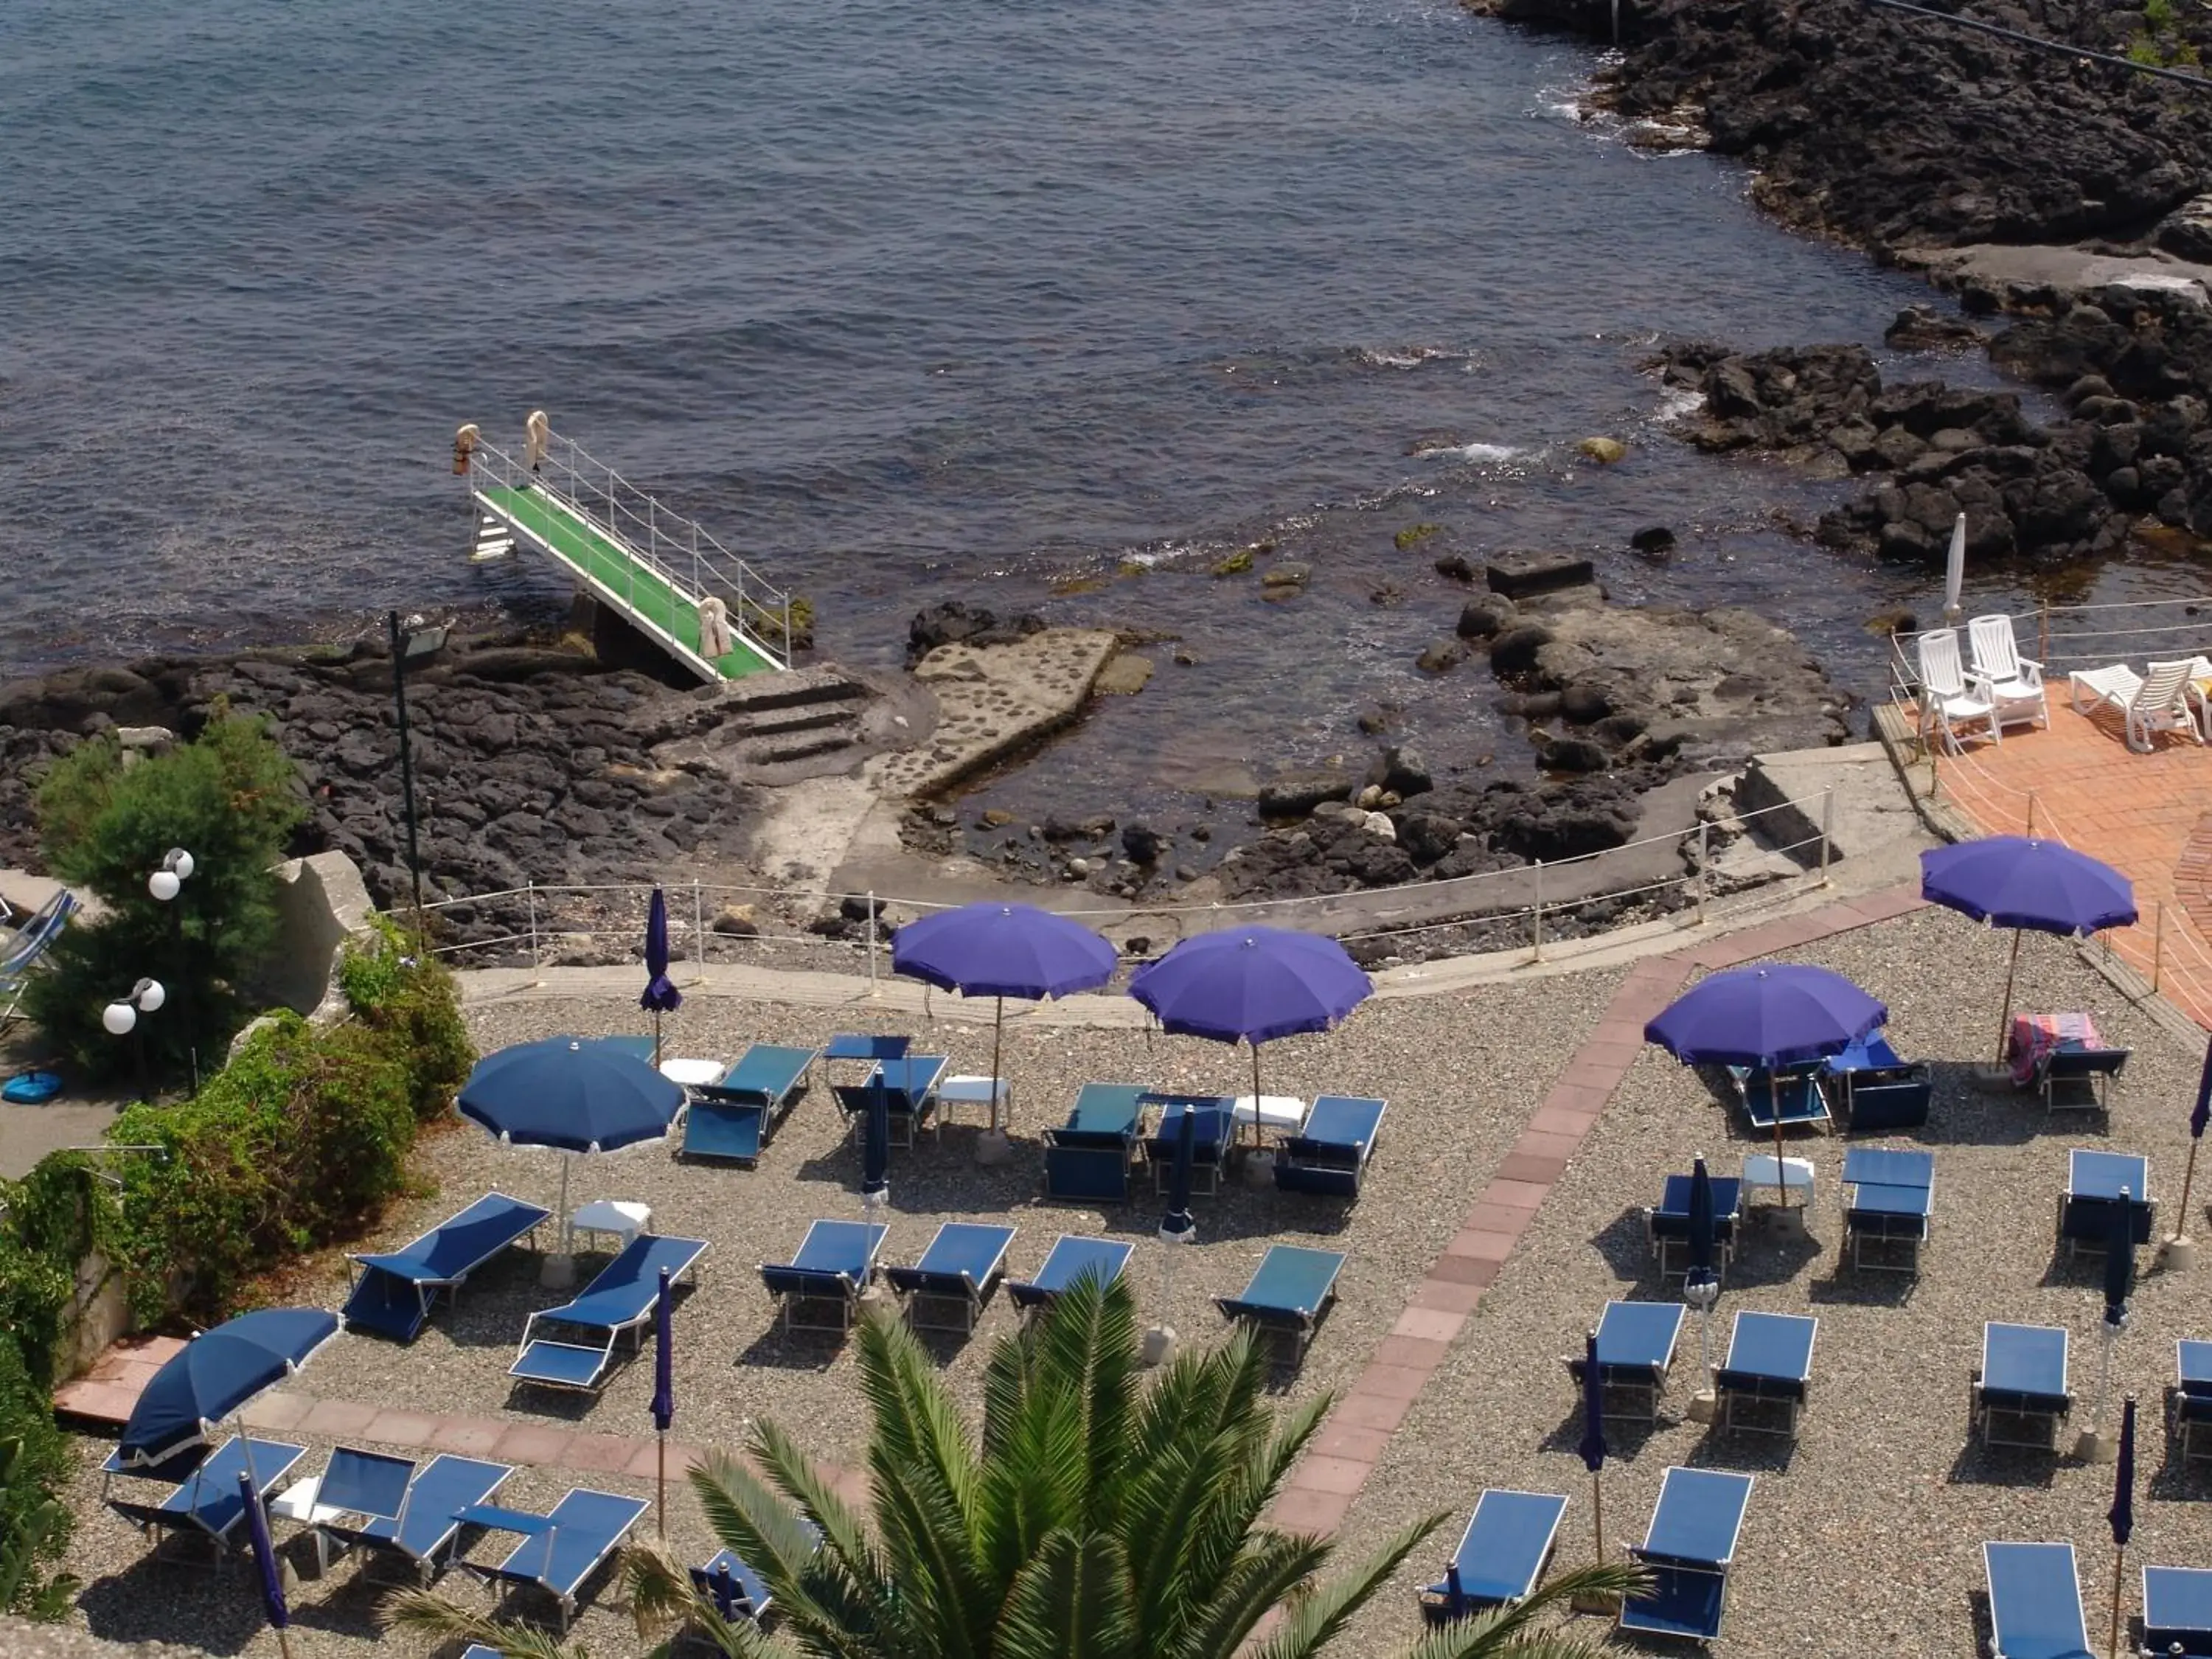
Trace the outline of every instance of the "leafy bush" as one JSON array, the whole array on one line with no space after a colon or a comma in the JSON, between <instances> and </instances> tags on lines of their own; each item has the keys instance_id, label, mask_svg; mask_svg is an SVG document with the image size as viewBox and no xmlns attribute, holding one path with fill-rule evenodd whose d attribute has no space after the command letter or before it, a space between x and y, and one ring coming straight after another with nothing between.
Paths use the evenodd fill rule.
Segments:
<instances>
[{"instance_id":1,"label":"leafy bush","mask_svg":"<svg viewBox=\"0 0 2212 1659\"><path fill-rule=\"evenodd\" d=\"M62 1152L48 1156L21 1182L0 1182L0 1334L11 1340L28 1374L41 1380L52 1379L63 1311L73 1296L77 1264L114 1232L116 1210L108 1189L94 1177L82 1154Z\"/></svg>"},{"instance_id":2,"label":"leafy bush","mask_svg":"<svg viewBox=\"0 0 2212 1659\"><path fill-rule=\"evenodd\" d=\"M70 1461L65 1439L53 1424L50 1395L26 1370L15 1342L0 1340L0 1613L17 1610L44 1620L60 1617L74 1596L75 1583L65 1578L41 1583L35 1564L61 1554L70 1535L70 1516L53 1495L68 1477Z\"/></svg>"},{"instance_id":3,"label":"leafy bush","mask_svg":"<svg viewBox=\"0 0 2212 1659\"><path fill-rule=\"evenodd\" d=\"M167 1076L183 1073L188 1041L204 1055L218 1055L245 1016L233 986L265 954L276 929L275 863L306 811L293 765L258 720L232 716L220 705L195 742L130 763L112 736L85 743L55 764L38 793L41 842L50 869L72 885L97 896L108 914L65 929L49 953L55 971L33 977L24 1000L31 1015L71 1059L95 1076L118 1074L135 1063L134 1042L118 1042L100 1024L101 1010L146 975L162 981L172 1001L140 1024L146 1058ZM164 903L149 894L147 880L173 846L190 850L196 866L178 899Z\"/></svg>"},{"instance_id":4,"label":"leafy bush","mask_svg":"<svg viewBox=\"0 0 2212 1659\"><path fill-rule=\"evenodd\" d=\"M387 918L374 918L372 935L350 944L341 958L340 985L356 1017L374 1029L390 1033L406 1046L412 1071L412 1109L417 1119L428 1121L447 1112L477 1058L461 1013L451 975L434 961L410 954L403 934Z\"/></svg>"}]
</instances>

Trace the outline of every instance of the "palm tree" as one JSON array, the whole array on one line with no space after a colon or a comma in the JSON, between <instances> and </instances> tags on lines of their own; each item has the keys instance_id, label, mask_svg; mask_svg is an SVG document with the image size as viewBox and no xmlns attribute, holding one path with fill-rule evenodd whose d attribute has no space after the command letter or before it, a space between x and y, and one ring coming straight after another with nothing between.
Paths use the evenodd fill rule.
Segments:
<instances>
[{"instance_id":1,"label":"palm tree","mask_svg":"<svg viewBox=\"0 0 2212 1659\"><path fill-rule=\"evenodd\" d=\"M1266 1360L1246 1335L1179 1355L1148 1388L1141 1383L1133 1297L1125 1284L1085 1281L1061 1297L1049 1317L1000 1344L988 1364L981 1444L967 1428L929 1356L902 1322L879 1315L861 1323L859 1370L875 1424L867 1455L872 1529L782 1430L765 1420L756 1427L748 1465L717 1454L690 1476L714 1534L758 1572L773 1595L781 1624L774 1637L720 1615L673 1557L652 1546L630 1552L627 1573L641 1632L686 1624L732 1659L1230 1659L1256 1635L1255 1659L1305 1659L1321 1650L1444 1517L1434 1515L1399 1530L1350 1569L1328 1573L1338 1547L1328 1540L1275 1530L1261 1518L1331 1404L1325 1397L1279 1414L1265 1402ZM1536 1614L1563 1598L1631 1589L1633 1570L1601 1567L1562 1576L1522 1607L1447 1626L1419 1642L1406 1659L1549 1659L1588 1650L1531 1627ZM513 1659L580 1659L544 1637L500 1626L428 1592L402 1591L389 1607L396 1622L496 1647Z\"/></svg>"}]
</instances>

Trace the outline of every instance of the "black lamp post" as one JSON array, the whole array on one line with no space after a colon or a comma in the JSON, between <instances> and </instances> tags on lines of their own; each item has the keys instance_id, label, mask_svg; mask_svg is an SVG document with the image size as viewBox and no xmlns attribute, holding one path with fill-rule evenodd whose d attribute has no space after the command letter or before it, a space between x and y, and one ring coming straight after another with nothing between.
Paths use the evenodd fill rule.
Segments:
<instances>
[{"instance_id":1,"label":"black lamp post","mask_svg":"<svg viewBox=\"0 0 2212 1659\"><path fill-rule=\"evenodd\" d=\"M140 978L125 998L109 1003L103 1011L102 1022L106 1031L117 1036L135 1036L141 1094L149 1104L153 1103L154 1097L146 1057L143 1032L137 1030L140 1014L157 1012L166 1001L166 993L160 981L149 978Z\"/></svg>"},{"instance_id":2,"label":"black lamp post","mask_svg":"<svg viewBox=\"0 0 2212 1659\"><path fill-rule=\"evenodd\" d=\"M198 1081L196 1035L191 1016L189 991L192 978L190 963L186 961L181 905L179 902L183 883L193 874L197 864L190 851L174 847L166 854L160 867L149 876L148 887L154 898L169 906L172 940L172 969L179 997L179 1012L187 1050L191 1095L196 1098Z\"/></svg>"}]
</instances>

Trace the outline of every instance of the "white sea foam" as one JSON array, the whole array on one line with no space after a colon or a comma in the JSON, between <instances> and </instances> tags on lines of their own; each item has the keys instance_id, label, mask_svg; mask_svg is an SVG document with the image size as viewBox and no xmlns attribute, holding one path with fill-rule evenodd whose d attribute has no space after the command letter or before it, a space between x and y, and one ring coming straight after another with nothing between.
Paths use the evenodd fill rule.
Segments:
<instances>
[{"instance_id":1,"label":"white sea foam","mask_svg":"<svg viewBox=\"0 0 2212 1659\"><path fill-rule=\"evenodd\" d=\"M1479 464L1504 461L1520 457L1524 452L1516 447L1481 441L1474 441L1461 445L1435 443L1419 446L1413 451L1413 458L1422 459L1453 459Z\"/></svg>"},{"instance_id":2,"label":"white sea foam","mask_svg":"<svg viewBox=\"0 0 2212 1659\"><path fill-rule=\"evenodd\" d=\"M1455 348L1416 344L1413 345L1358 349L1357 356L1360 362L1370 367L1411 370L1430 362L1456 362L1470 363L1474 361L1475 353Z\"/></svg>"},{"instance_id":3,"label":"white sea foam","mask_svg":"<svg viewBox=\"0 0 2212 1659\"><path fill-rule=\"evenodd\" d=\"M1698 413L1705 406L1704 394L1692 387L1668 387L1663 390L1655 419L1662 423L1673 422Z\"/></svg>"}]
</instances>

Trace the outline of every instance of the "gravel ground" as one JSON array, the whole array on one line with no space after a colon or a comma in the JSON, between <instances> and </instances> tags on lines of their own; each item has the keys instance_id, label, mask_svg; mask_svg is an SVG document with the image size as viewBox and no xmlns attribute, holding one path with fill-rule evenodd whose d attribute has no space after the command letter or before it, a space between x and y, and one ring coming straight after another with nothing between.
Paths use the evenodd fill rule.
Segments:
<instances>
[{"instance_id":1,"label":"gravel ground","mask_svg":"<svg viewBox=\"0 0 2212 1659\"><path fill-rule=\"evenodd\" d=\"M1609 971L1447 996L1376 1000L1337 1032L1267 1044L1262 1080L1268 1093L1348 1092L1386 1097L1390 1110L1364 1198L1355 1209L1229 1183L1218 1197L1197 1200L1200 1243L1180 1253L1169 1304L1154 1233L1162 1203L1146 1194L1124 1212L1048 1205L1040 1199L1039 1125L1060 1121L1083 1080L1127 1080L1171 1090L1232 1091L1249 1085L1247 1054L1216 1044L1121 1030L1009 1026L1005 1065L1017 1088L1015 1158L989 1171L973 1162L974 1119L893 1158L886 1260L918 1257L940 1220L998 1219L1018 1226L1008 1271L1027 1277L1062 1231L1133 1240L1141 1314L1206 1339L1223 1328L1210 1297L1238 1291L1270 1243L1316 1243L1349 1253L1337 1302L1300 1367L1277 1376L1286 1400L1346 1386L1356 1376L1534 1108L1605 1008L1621 977ZM677 1438L735 1448L757 1418L776 1419L820 1457L850 1467L861 1456L866 1422L849 1347L826 1338L783 1335L754 1269L763 1260L787 1260L815 1217L859 1218L857 1156L819 1085L787 1119L756 1171L678 1164L661 1148L576 1164L570 1204L609 1195L649 1203L656 1231L709 1239L699 1288L676 1315ZM599 1400L511 1390L505 1374L527 1313L555 1302L520 1255L481 1273L410 1348L345 1335L294 1385L310 1394L427 1412L486 1414L630 1436L649 1433L650 1359L620 1369ZM88 1442L76 1507L83 1519L69 1566L88 1582L83 1615L104 1636L189 1641L217 1652L274 1652L244 1575L143 1565L137 1534L97 1509L99 1445ZM552 1205L559 1171L552 1154L506 1148L465 1127L426 1143L424 1161L441 1190L396 1212L373 1247L388 1249L490 1187ZM665 1026L669 1054L732 1056L751 1040L818 1043L837 1029L895 1029L865 1014L693 996ZM529 1001L471 1012L481 1049L557 1033L637 1032L643 1024L633 1000ZM370 1634L371 1599L344 1565L295 1598L296 1659L358 1650ZM935 1022L907 1024L923 1048L951 1054L955 1072L988 1071L992 1027L955 1000L937 999ZM1015 1324L1003 1296L988 1309L974 1340L938 1339L945 1375L973 1420L990 1340ZM636 1646L625 1614L595 1610L579 1628L601 1656ZM672 1506L671 1540L702 1559L708 1535L687 1493ZM556 1470L524 1470L508 1489L516 1501L551 1501L572 1482ZM344 1285L334 1269L315 1298L336 1306ZM645 1492L638 1483L595 1476L590 1484ZM456 1595L480 1600L484 1591L449 1576ZM303 1540L291 1552L302 1567L313 1559ZM301 1468L320 1468L319 1443Z\"/></svg>"},{"instance_id":2,"label":"gravel ground","mask_svg":"<svg viewBox=\"0 0 2212 1659\"><path fill-rule=\"evenodd\" d=\"M2071 1457L2075 1433L2094 1419L2102 1351L2098 1258L2069 1266L2054 1248L2054 1213L2073 1146L2147 1153L2163 1237L2179 1199L2198 1061L2057 941L2029 936L2021 952L2019 1008L2092 1010L2106 1038L2136 1049L2108 1125L2081 1113L2046 1122L2039 1104L1973 1088L1969 1072L1994 1048L2008 939L1937 909L1839 937L1794 957L1838 969L1887 1000L1899 1051L1936 1062L1936 1094L1929 1126L1909 1140L1937 1153L1936 1214L1919 1283L1839 1270L1841 1141L1803 1135L1791 1150L1818 1166L1809 1243L1790 1248L1753 1234L1712 1316L1716 1360L1737 1309L1817 1315L1813 1393L1794 1449L1771 1436L1714 1434L1680 1415L1698 1381L1698 1324L1691 1315L1656 1432L1616 1424L1602 1492L1608 1553L1641 1540L1667 1467L1711 1465L1756 1474L1719 1651L1735 1655L1970 1655L1989 1638L1979 1547L1984 1540L2073 1540L2093 1638L2102 1651L2113 1559L2105 1521L2112 1471ZM1592 1553L1591 1483L1573 1449L1581 1431L1577 1398L1560 1364L1609 1299L1660 1296L1639 1222L1665 1171L1686 1170L1697 1153L1729 1174L1752 1143L1692 1072L1646 1050L1391 1444L1346 1522L1355 1541L1431 1511L1450 1518L1353 1627L1352 1641L1392 1650L1418 1631L1417 1586L1439 1577L1475 1497L1486 1486L1569 1493L1557 1565L1586 1564ZM2185 1277L2152 1271L2147 1250L2133 1320L2117 1348L2113 1390L2139 1396L2137 1517L2124 1607L2133 1607L2140 1563L2201 1565L2212 1557L2212 1484L2169 1454L2160 1414L2177 1337L2212 1335L2212 1268ZM2076 1407L2058 1455L1980 1450L1967 1432L1967 1376L1989 1318L2068 1328ZM2209 1165L2191 1207L2212 1194Z\"/></svg>"}]
</instances>

